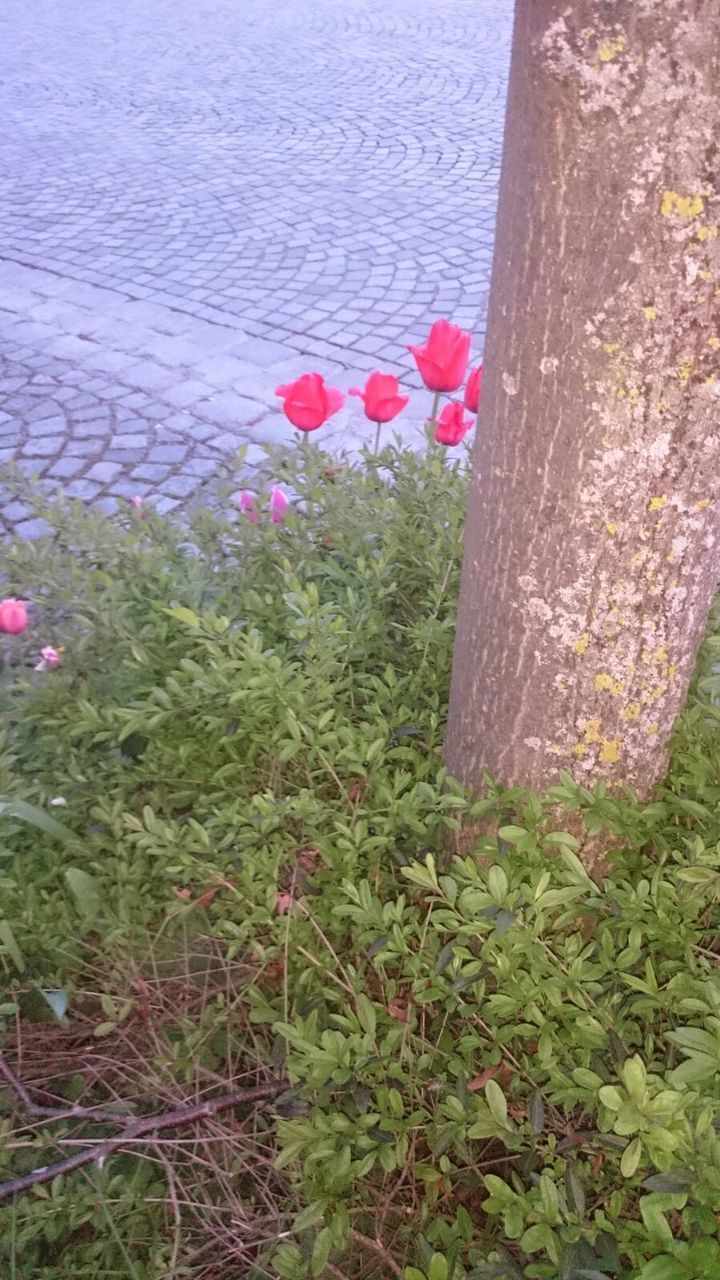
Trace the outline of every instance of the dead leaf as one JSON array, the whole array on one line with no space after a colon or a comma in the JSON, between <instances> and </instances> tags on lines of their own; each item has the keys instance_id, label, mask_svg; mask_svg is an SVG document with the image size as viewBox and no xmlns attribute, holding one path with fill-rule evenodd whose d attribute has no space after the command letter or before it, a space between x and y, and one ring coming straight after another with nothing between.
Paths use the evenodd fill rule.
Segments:
<instances>
[{"instance_id":1,"label":"dead leaf","mask_svg":"<svg viewBox=\"0 0 720 1280\"><path fill-rule=\"evenodd\" d=\"M409 1003L401 997L397 997L390 1001L387 1007L390 1016L403 1023L407 1023L409 1019L409 1011L410 1013Z\"/></svg>"},{"instance_id":2,"label":"dead leaf","mask_svg":"<svg viewBox=\"0 0 720 1280\"><path fill-rule=\"evenodd\" d=\"M485 1069L478 1075L470 1080L467 1087L470 1092L474 1092L483 1089L490 1079L495 1079L501 1068L501 1064L496 1064Z\"/></svg>"}]
</instances>

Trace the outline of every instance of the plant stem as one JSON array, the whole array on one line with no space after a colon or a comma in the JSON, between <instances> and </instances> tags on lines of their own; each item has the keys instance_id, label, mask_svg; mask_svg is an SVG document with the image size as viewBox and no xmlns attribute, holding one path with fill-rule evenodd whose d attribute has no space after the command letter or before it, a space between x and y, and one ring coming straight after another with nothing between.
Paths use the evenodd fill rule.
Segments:
<instances>
[{"instance_id":1,"label":"plant stem","mask_svg":"<svg viewBox=\"0 0 720 1280\"><path fill-rule=\"evenodd\" d=\"M376 432L375 437L374 448L373 452L377 455L379 451L380 441L381 424L378 420L376 423Z\"/></svg>"}]
</instances>

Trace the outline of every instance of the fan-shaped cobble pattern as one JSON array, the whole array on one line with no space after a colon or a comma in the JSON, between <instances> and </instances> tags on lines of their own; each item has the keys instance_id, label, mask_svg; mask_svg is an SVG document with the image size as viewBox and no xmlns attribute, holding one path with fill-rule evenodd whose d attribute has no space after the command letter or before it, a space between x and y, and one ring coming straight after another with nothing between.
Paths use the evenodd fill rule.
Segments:
<instances>
[{"instance_id":1,"label":"fan-shaped cobble pattern","mask_svg":"<svg viewBox=\"0 0 720 1280\"><path fill-rule=\"evenodd\" d=\"M192 428L182 458L179 444L158 446L156 422L177 415L215 428L214 435L261 440L274 433L271 387L278 369L324 367L345 386L375 365L404 374L410 368L404 346L440 314L473 328L480 347L488 289L512 8L511 0L157 0L107 5L90 0L5 0L0 10L0 343L6 373L0 388L0 460L10 455L95 497L122 496L121 485L179 501L189 464L207 462ZM166 479L139 483L160 446L177 454ZM117 441L123 413L129 437L145 437L123 460ZM357 426L357 404L343 428ZM95 396L105 407L94 419Z\"/></svg>"}]
</instances>

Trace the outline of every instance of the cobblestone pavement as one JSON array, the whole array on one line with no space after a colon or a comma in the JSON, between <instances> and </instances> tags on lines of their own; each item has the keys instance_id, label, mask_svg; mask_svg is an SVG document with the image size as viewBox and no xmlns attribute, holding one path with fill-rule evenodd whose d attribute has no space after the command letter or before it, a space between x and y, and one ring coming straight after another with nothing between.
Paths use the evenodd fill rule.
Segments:
<instances>
[{"instance_id":1,"label":"cobblestone pavement","mask_svg":"<svg viewBox=\"0 0 720 1280\"><path fill-rule=\"evenodd\" d=\"M273 393L277 383L315 368L346 389L374 367L400 374L409 386L418 386L405 346L441 314L473 329L480 350L489 278L513 0L141 0L106 6L99 0L3 0L0 20L0 462L13 459L74 495L107 503L137 494L168 510L189 496L239 443L277 441L288 434ZM366 438L360 401L350 400L323 436L339 448ZM38 526L17 502L4 503L0 525L32 537ZM426 403L419 391L404 422L415 431Z\"/></svg>"}]
</instances>

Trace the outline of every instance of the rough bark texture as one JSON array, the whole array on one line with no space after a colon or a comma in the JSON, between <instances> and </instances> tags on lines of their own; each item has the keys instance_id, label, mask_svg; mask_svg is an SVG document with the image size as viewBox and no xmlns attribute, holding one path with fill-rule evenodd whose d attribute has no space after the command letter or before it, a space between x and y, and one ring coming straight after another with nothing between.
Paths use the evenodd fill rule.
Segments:
<instances>
[{"instance_id":1,"label":"rough bark texture","mask_svg":"<svg viewBox=\"0 0 720 1280\"><path fill-rule=\"evenodd\" d=\"M474 461L446 755L452 773L478 790L486 768L503 782L543 789L563 767L580 780L630 784L646 796L667 765L667 740L683 702L720 570L720 195L720 0L518 0L487 348L484 399Z\"/></svg>"}]
</instances>

